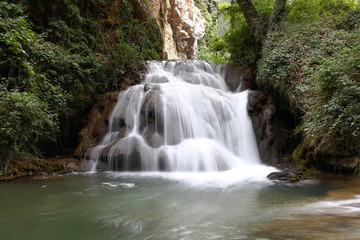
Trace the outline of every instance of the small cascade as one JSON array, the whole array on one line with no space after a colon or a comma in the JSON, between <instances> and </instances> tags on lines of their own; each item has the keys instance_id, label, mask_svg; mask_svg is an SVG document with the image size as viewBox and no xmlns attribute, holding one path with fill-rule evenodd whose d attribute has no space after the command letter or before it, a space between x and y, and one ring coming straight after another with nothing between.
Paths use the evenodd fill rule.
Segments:
<instances>
[{"instance_id":1,"label":"small cascade","mask_svg":"<svg viewBox=\"0 0 360 240\"><path fill-rule=\"evenodd\" d=\"M171 61L167 62L150 62L148 74L142 84L134 86L119 94L117 104L110 115L108 132L99 144L86 154L93 171L100 165L102 169L121 171L170 171L193 172L209 172L229 170L251 165L259 165L260 161L251 121L246 111L248 91L234 93L230 92L224 80L224 70L222 66L200 61Z\"/></svg>"}]
</instances>

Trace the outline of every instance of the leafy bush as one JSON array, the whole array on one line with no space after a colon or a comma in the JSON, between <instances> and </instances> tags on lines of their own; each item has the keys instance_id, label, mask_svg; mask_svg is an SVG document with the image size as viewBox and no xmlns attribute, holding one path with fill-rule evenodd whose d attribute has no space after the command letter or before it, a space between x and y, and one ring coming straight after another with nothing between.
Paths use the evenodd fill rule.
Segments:
<instances>
[{"instance_id":1,"label":"leafy bush","mask_svg":"<svg viewBox=\"0 0 360 240\"><path fill-rule=\"evenodd\" d=\"M208 46L204 45L200 45L199 48L199 59L209 61L211 60L217 63L221 64L228 63L230 58L230 54L227 49L227 44L224 40L223 38L216 37L209 39L209 44Z\"/></svg>"},{"instance_id":2,"label":"leafy bush","mask_svg":"<svg viewBox=\"0 0 360 240\"><path fill-rule=\"evenodd\" d=\"M336 18L342 15L350 12L355 10L357 5L357 0L293 0L289 5L287 17L290 22L296 23L300 21L304 22L305 21L315 21L319 19L326 18Z\"/></svg>"},{"instance_id":3,"label":"leafy bush","mask_svg":"<svg viewBox=\"0 0 360 240\"><path fill-rule=\"evenodd\" d=\"M290 104L295 116L298 111L302 112L302 122L297 129L304 134L304 147L313 148L314 152L322 152L329 155L346 155L359 154L360 144L360 103L358 99L360 99L360 50L360 26L354 19L358 14L352 13L338 18L339 20L332 19L299 24L289 23L285 24L283 29L269 33L263 52L263 58L259 61L257 80L259 86L279 95L284 96ZM355 24L350 28L344 22L351 21Z\"/></svg>"},{"instance_id":4,"label":"leafy bush","mask_svg":"<svg viewBox=\"0 0 360 240\"><path fill-rule=\"evenodd\" d=\"M339 32L339 34L345 41L343 48L326 59L322 65L318 66L317 70L313 75L309 77L309 81L317 81L313 92L318 95L313 103L308 116L304 118L304 122L301 128L306 138L305 140L315 146L320 150L325 150L328 152L339 155L344 154L360 153L360 79L360 27L349 35Z\"/></svg>"},{"instance_id":5,"label":"leafy bush","mask_svg":"<svg viewBox=\"0 0 360 240\"><path fill-rule=\"evenodd\" d=\"M237 62L253 63L256 57L253 51L253 40L249 31L249 28L242 13L238 4L232 4L224 3L219 6L221 12L226 20L229 21L230 28L223 37L225 44L225 50L231 54L230 61ZM270 19L275 0L267 1L255 0L253 2L259 13L266 21Z\"/></svg>"},{"instance_id":6,"label":"leafy bush","mask_svg":"<svg viewBox=\"0 0 360 240\"><path fill-rule=\"evenodd\" d=\"M0 92L0 160L18 155L19 153L30 152L37 154L36 145L39 138L52 135L56 129L55 120L55 116L49 108L48 104L42 101L35 95L30 93L15 91L4 91L3 88Z\"/></svg>"}]
</instances>

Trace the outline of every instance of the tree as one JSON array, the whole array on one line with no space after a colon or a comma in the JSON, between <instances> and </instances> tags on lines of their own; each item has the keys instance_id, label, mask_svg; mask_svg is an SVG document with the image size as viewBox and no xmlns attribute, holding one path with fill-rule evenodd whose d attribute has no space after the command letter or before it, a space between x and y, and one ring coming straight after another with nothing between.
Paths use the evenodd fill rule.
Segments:
<instances>
[{"instance_id":1,"label":"tree","mask_svg":"<svg viewBox=\"0 0 360 240\"><path fill-rule=\"evenodd\" d=\"M276 27L282 20L285 14L286 4L286 0L276 0L275 7L270 19L269 23L263 19L256 9L253 3L249 0L237 0L238 3L248 25L250 30L250 34L251 34L254 41L253 50L256 57L256 61L261 58L261 51L264 39L265 39L266 35L269 30L274 30Z\"/></svg>"}]
</instances>

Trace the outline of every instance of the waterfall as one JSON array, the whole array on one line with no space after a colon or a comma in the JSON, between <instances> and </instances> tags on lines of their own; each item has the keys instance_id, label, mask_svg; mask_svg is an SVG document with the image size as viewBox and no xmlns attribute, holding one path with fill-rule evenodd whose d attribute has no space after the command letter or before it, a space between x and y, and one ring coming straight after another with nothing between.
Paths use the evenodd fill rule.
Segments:
<instances>
[{"instance_id":1,"label":"waterfall","mask_svg":"<svg viewBox=\"0 0 360 240\"><path fill-rule=\"evenodd\" d=\"M214 172L229 170L251 165L259 165L260 161L251 121L246 111L248 91L234 93L229 91L224 79L224 70L221 66L201 61L170 61L166 62L149 62L149 71L145 79L141 84L134 86L119 94L117 103L111 114L107 133L99 144L87 153L93 171L100 163L102 169L121 171Z\"/></svg>"}]
</instances>

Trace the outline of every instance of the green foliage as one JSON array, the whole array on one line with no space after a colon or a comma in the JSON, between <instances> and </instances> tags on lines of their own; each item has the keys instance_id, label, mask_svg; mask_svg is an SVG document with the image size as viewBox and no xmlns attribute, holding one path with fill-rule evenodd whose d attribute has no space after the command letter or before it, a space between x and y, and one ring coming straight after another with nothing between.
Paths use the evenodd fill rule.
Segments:
<instances>
[{"instance_id":1,"label":"green foliage","mask_svg":"<svg viewBox=\"0 0 360 240\"><path fill-rule=\"evenodd\" d=\"M0 1L0 114L0 157L7 158L37 152L37 142L46 138L51 138L69 122L75 122L74 116L86 118L78 115L91 101L90 96L94 94L118 89L126 85L138 82L140 73L144 68L144 60L161 59L163 44L159 27L155 20L142 22L133 16L131 4L125 0L120 0L120 4L109 7L110 2L102 0L83 1L73 0L65 0L55 3L44 1L15 1L12 2L22 2L27 5L10 3L6 1ZM126 79L134 77L133 83Z\"/></svg>"},{"instance_id":2,"label":"green foliage","mask_svg":"<svg viewBox=\"0 0 360 240\"><path fill-rule=\"evenodd\" d=\"M254 63L256 57L253 51L254 45L248 26L238 4L230 4L227 3L219 5L220 13L222 13L229 22L230 28L223 38L226 43L226 51L231 52L231 61L239 62ZM292 1L288 1L287 8L287 22L295 24L301 22L311 22L326 18L329 19L337 19L344 14L352 12L358 7L358 0L294 0ZM264 20L267 21L270 19L275 4L274 0L269 1L255 0L253 2L257 10Z\"/></svg>"},{"instance_id":3,"label":"green foliage","mask_svg":"<svg viewBox=\"0 0 360 240\"><path fill-rule=\"evenodd\" d=\"M8 157L12 157L24 152L29 152L36 151L36 143L40 137L49 136L53 133L56 126L54 126L54 115L49 108L48 104L42 101L35 95L30 93L15 91L0 91L0 161Z\"/></svg>"},{"instance_id":4,"label":"green foliage","mask_svg":"<svg viewBox=\"0 0 360 240\"><path fill-rule=\"evenodd\" d=\"M348 35L340 30L336 37L345 38L342 49L336 52L325 61L322 65L318 66L314 75L310 76L310 81L317 81L314 91L320 93L310 111L311 115L306 118L302 129L306 137L317 144L318 148L323 148L332 149L331 144L335 144L337 149L342 149L344 153L351 152L355 152L359 153L360 141L360 79L360 42L359 38L360 34L360 27L352 33Z\"/></svg>"},{"instance_id":5,"label":"green foliage","mask_svg":"<svg viewBox=\"0 0 360 240\"><path fill-rule=\"evenodd\" d=\"M204 45L200 45L199 48L199 59L210 61L211 60L215 62L216 63L222 64L227 63L229 62L230 54L227 49L227 44L224 40L223 38L215 37L210 39L209 40L209 44L208 46Z\"/></svg>"},{"instance_id":6,"label":"green foliage","mask_svg":"<svg viewBox=\"0 0 360 240\"><path fill-rule=\"evenodd\" d=\"M253 51L253 40L249 31L249 28L242 13L238 4L230 4L226 3L220 5L220 11L224 16L224 17L229 23L231 27L230 28L223 38L226 43L226 49L231 55L230 60L234 62L238 62L253 63L255 60L255 54ZM259 13L265 20L269 20L271 15L274 4L274 0L268 1L257 0L253 2L257 9Z\"/></svg>"},{"instance_id":7,"label":"green foliage","mask_svg":"<svg viewBox=\"0 0 360 240\"><path fill-rule=\"evenodd\" d=\"M319 19L326 18L330 18L339 17L339 16L355 10L358 3L357 0L293 0L289 5L287 17L290 22L296 23L299 21L315 21Z\"/></svg>"},{"instance_id":8,"label":"green foliage","mask_svg":"<svg viewBox=\"0 0 360 240\"><path fill-rule=\"evenodd\" d=\"M2 116L5 118L0 121L3 140L1 142L2 151L6 150L7 154L1 154L2 156L15 155L28 151L30 147L36 150L36 143L40 137L49 137L57 132L59 125L59 116L64 113L71 102L81 100L77 95L85 88L94 84L90 76L92 69L97 64L92 57L72 54L53 44L45 41L43 36L38 34L32 30L32 25L26 16L23 16L22 7L18 5L2 2L2 9L8 9L8 14L2 13L0 19L0 68L1 78Z\"/></svg>"},{"instance_id":9,"label":"green foliage","mask_svg":"<svg viewBox=\"0 0 360 240\"><path fill-rule=\"evenodd\" d=\"M257 82L259 86L286 97L290 104L296 116L296 108L304 114L302 123L297 128L304 134L304 147L313 148L315 153L320 152L335 155L344 155L359 154L360 144L360 80L360 48L360 26L358 21L360 14L354 12L347 15L339 16L337 20L333 18L309 23L286 23L283 29L269 33L263 52L263 56L258 67ZM352 26L344 24L351 21Z\"/></svg>"},{"instance_id":10,"label":"green foliage","mask_svg":"<svg viewBox=\"0 0 360 240\"><path fill-rule=\"evenodd\" d=\"M199 44L198 58L202 60L207 60L207 61L211 60L217 63L228 63L230 54L227 49L227 46L223 39L219 37L217 26L218 22L218 13L219 15L218 7L218 3L213 0L205 0L207 1L199 0L195 0L195 4L200 10L202 15L206 21L206 26L204 39L200 39Z\"/></svg>"}]
</instances>

